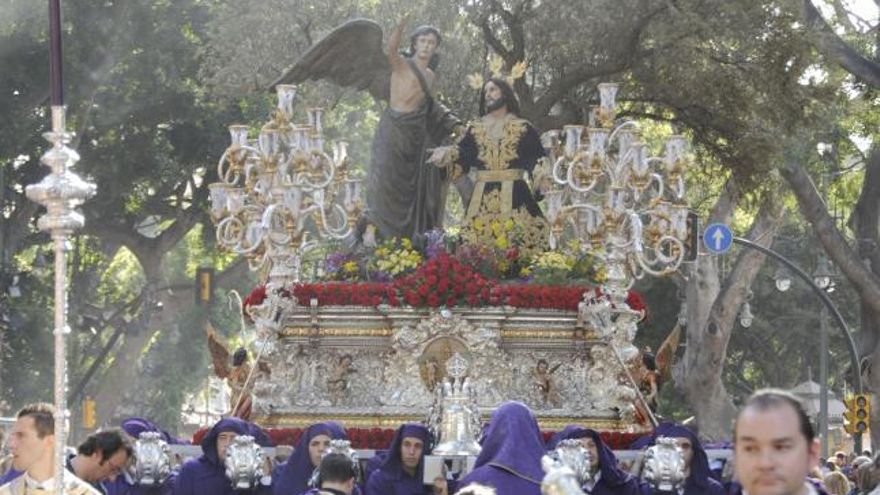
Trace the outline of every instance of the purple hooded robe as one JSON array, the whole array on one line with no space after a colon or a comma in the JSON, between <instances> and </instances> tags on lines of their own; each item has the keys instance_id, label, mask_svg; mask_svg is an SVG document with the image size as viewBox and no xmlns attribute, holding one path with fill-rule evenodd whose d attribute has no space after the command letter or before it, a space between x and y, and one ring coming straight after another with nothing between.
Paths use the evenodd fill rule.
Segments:
<instances>
[{"instance_id":1,"label":"purple hooded robe","mask_svg":"<svg viewBox=\"0 0 880 495\"><path fill-rule=\"evenodd\" d=\"M203 455L198 458L187 461L182 467L177 477L173 491L174 495L218 495L244 493L249 493L261 495L269 495L273 492L271 486L259 485L253 489L245 491L234 490L230 480L226 477L224 463L219 459L217 451L217 439L221 432L233 432L239 435L252 435L259 434L256 426L234 417L229 417L219 420L201 442ZM259 444L261 439L255 436L255 441Z\"/></svg>"},{"instance_id":2,"label":"purple hooded robe","mask_svg":"<svg viewBox=\"0 0 880 495\"><path fill-rule=\"evenodd\" d=\"M595 495L650 495L650 489L647 484L619 468L616 457L613 452L604 442L596 431L576 425L569 425L555 435L548 444L548 450L553 450L560 441L570 439L591 438L597 447L601 476L591 491L585 490L588 494Z\"/></svg>"},{"instance_id":3,"label":"purple hooded robe","mask_svg":"<svg viewBox=\"0 0 880 495\"><path fill-rule=\"evenodd\" d=\"M433 446L433 437L427 428L420 424L411 423L400 426L394 436L387 452L384 456L381 466L372 473L367 481L365 495L430 495L433 491L433 485L423 485L424 455L430 453ZM401 445L405 437L417 438L423 442L423 453L415 474L411 476L404 470L402 462Z\"/></svg>"},{"instance_id":4,"label":"purple hooded robe","mask_svg":"<svg viewBox=\"0 0 880 495\"><path fill-rule=\"evenodd\" d=\"M473 482L496 488L497 494L541 495L541 484L544 474L540 461L545 452L545 448L536 418L530 409L522 403L512 401L504 403L492 413L492 417L481 442L482 449L474 465L474 469L457 483L462 488Z\"/></svg>"},{"instance_id":5,"label":"purple hooded robe","mask_svg":"<svg viewBox=\"0 0 880 495\"><path fill-rule=\"evenodd\" d=\"M273 495L300 495L309 489L308 483L316 467L312 465L309 453L309 444L313 438L319 435L326 435L332 439L348 439L347 434L342 426L335 422L311 424L301 435L293 453L286 462L276 467L273 472Z\"/></svg>"}]
</instances>

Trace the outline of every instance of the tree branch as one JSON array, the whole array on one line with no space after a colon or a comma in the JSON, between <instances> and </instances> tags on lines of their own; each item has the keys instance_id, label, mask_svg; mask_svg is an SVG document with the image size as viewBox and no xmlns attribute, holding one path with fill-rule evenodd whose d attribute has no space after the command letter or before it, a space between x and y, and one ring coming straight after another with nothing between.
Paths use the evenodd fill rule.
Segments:
<instances>
[{"instance_id":1,"label":"tree branch","mask_svg":"<svg viewBox=\"0 0 880 495\"><path fill-rule=\"evenodd\" d=\"M804 0L804 13L807 26L811 27L815 32L820 51L827 57L855 76L876 88L880 88L880 66L864 57L856 51L837 35L810 0Z\"/></svg>"},{"instance_id":2,"label":"tree branch","mask_svg":"<svg viewBox=\"0 0 880 495\"><path fill-rule=\"evenodd\" d=\"M781 174L792 188L803 216L811 224L816 235L828 256L860 293L863 300L867 301L875 312L880 313L880 283L851 247L837 228L813 182L803 167L797 164L789 163L780 169Z\"/></svg>"},{"instance_id":3,"label":"tree branch","mask_svg":"<svg viewBox=\"0 0 880 495\"><path fill-rule=\"evenodd\" d=\"M850 21L850 13L843 4L840 0L833 0L831 3L834 10L837 18L847 32L851 34L858 31L854 24Z\"/></svg>"}]
</instances>

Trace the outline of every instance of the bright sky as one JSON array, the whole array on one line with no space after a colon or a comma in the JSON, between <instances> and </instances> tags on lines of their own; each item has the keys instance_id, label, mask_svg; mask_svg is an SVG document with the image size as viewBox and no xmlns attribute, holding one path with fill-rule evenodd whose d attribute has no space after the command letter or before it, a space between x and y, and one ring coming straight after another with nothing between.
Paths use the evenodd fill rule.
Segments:
<instances>
[{"instance_id":1,"label":"bright sky","mask_svg":"<svg viewBox=\"0 0 880 495\"><path fill-rule=\"evenodd\" d=\"M867 26L863 25L862 22L866 22L871 26L875 25L878 21L878 8L874 0L843 0L844 5L857 16L862 20L853 19L854 23L863 30L867 30ZM823 2L815 2L823 11L828 16L832 11L827 1Z\"/></svg>"}]
</instances>

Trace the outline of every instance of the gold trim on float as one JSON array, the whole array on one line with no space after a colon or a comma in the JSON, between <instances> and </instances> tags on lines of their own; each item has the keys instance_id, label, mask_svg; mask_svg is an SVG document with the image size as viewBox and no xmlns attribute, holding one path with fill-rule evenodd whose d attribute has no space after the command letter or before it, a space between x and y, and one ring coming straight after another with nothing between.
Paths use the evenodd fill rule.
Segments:
<instances>
[{"instance_id":1,"label":"gold trim on float","mask_svg":"<svg viewBox=\"0 0 880 495\"><path fill-rule=\"evenodd\" d=\"M306 337L315 335L322 336L348 336L371 337L388 337L392 335L391 328L329 328L319 327L315 328L301 327L287 327L279 331L279 337Z\"/></svg>"},{"instance_id":2,"label":"gold trim on float","mask_svg":"<svg viewBox=\"0 0 880 495\"><path fill-rule=\"evenodd\" d=\"M258 417L253 421L263 427L278 428L304 428L316 423L331 421L341 422L347 428L374 428L378 427L391 428L396 428L405 423L412 422L419 422L425 419L423 415L394 415L390 416L343 414L298 414L294 415L275 415L263 417ZM572 417L542 417L538 416L539 427L543 429L560 430L571 424L577 424L585 427L603 431L628 431L632 425L626 424L617 419L596 419Z\"/></svg>"},{"instance_id":3,"label":"gold trim on float","mask_svg":"<svg viewBox=\"0 0 880 495\"><path fill-rule=\"evenodd\" d=\"M286 327L278 332L278 337L300 337L319 336L358 337L390 337L393 332L391 328L326 328L320 326L316 328L304 327ZM548 329L544 330L534 329L503 328L500 332L502 339L531 338L562 340L580 339L591 340L597 338L595 333L591 331L584 332L578 329Z\"/></svg>"}]
</instances>

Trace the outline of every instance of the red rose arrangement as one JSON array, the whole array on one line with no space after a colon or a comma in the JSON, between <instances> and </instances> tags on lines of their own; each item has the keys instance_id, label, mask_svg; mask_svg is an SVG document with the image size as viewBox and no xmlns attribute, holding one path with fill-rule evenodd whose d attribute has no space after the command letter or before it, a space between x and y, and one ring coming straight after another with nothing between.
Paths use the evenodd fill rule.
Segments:
<instances>
[{"instance_id":1,"label":"red rose arrangement","mask_svg":"<svg viewBox=\"0 0 880 495\"><path fill-rule=\"evenodd\" d=\"M399 297L397 306L401 301L410 306L418 307L422 306L435 307L443 306L450 307L459 305L476 306L483 306L490 303L492 290L496 287L497 283L484 277L463 263L444 252L439 254L412 273L397 279L392 283Z\"/></svg>"}]
</instances>

